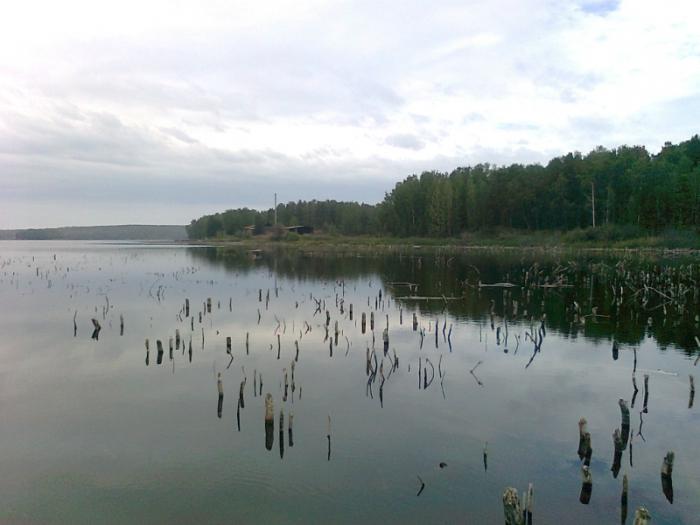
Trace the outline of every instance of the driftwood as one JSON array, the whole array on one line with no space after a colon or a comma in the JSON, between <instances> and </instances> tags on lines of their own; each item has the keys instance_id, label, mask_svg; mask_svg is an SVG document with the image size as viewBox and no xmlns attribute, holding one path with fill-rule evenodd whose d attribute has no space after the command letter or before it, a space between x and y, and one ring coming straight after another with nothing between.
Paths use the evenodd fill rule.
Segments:
<instances>
[{"instance_id":1,"label":"driftwood","mask_svg":"<svg viewBox=\"0 0 700 525\"><path fill-rule=\"evenodd\" d=\"M478 287L480 288L484 287L505 288L510 288L517 287L519 286L512 283L507 282L491 283L482 283L480 280L478 283Z\"/></svg>"}]
</instances>

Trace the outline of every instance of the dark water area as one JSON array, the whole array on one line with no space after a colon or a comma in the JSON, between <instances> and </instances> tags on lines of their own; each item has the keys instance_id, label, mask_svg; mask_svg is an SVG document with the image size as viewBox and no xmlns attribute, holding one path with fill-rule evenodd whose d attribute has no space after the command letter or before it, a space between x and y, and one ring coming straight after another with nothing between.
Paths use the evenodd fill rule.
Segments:
<instances>
[{"instance_id":1,"label":"dark water area","mask_svg":"<svg viewBox=\"0 0 700 525\"><path fill-rule=\"evenodd\" d=\"M688 376L696 373L700 269L697 258L686 256L494 250L418 250L330 253L286 249L251 253L239 249L66 242L17 242L0 242L0 468L0 523L504 523L502 497L505 487L534 488L533 523L620 523L623 476L629 483L627 523L632 523L635 509L645 505L656 524L700 524L700 416ZM584 417L591 442L590 460L579 458L579 420ZM673 475L661 477L662 466L668 451L674 451ZM584 462L593 481L589 496L582 482ZM272 420L265 420L267 393L272 396ZM620 399L629 410L629 430L623 422Z\"/></svg>"}]
</instances>

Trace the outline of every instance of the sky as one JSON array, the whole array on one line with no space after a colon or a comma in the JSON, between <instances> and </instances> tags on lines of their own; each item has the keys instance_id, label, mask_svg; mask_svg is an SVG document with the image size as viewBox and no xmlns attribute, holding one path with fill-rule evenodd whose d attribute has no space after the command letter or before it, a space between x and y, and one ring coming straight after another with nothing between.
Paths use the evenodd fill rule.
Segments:
<instances>
[{"instance_id":1,"label":"sky","mask_svg":"<svg viewBox=\"0 0 700 525\"><path fill-rule=\"evenodd\" d=\"M586 152L598 146L642 145L656 153L665 141L680 142L700 132L700 4L694 1L598 0L436 0L368 1L238 0L62 0L7 2L0 17L0 228L133 223L186 224L200 215L237 207L271 208L275 191L280 201L317 198L377 202L398 182L410 174L487 162L497 164L541 162L572 151Z\"/></svg>"}]
</instances>

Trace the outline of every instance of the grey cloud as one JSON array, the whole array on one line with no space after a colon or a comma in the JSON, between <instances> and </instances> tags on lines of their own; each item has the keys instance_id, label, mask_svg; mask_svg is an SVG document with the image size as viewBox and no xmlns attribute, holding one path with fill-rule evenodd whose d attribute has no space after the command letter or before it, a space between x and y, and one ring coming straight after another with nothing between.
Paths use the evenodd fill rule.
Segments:
<instances>
[{"instance_id":1,"label":"grey cloud","mask_svg":"<svg viewBox=\"0 0 700 525\"><path fill-rule=\"evenodd\" d=\"M425 146L425 142L415 135L409 134L395 134L387 137L386 139L386 143L394 147L413 150L417 151L423 149Z\"/></svg>"}]
</instances>

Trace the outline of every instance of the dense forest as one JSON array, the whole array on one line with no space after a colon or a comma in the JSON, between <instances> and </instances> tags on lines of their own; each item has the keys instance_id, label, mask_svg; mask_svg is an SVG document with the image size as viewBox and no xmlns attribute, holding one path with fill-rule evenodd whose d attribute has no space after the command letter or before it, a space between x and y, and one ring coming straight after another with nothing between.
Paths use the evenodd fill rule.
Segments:
<instances>
[{"instance_id":1,"label":"dense forest","mask_svg":"<svg viewBox=\"0 0 700 525\"><path fill-rule=\"evenodd\" d=\"M334 201L300 201L277 205L278 224L312 226L327 233L446 237L492 228L506 228L528 230L566 230L605 225L628 225L655 232L670 228L697 229L700 224L700 137L696 135L689 140L676 145L667 142L658 154L652 155L642 146L624 146L611 150L600 147L585 155L574 153L552 159L546 164L516 164L500 167L488 164L457 168L450 173L430 172L410 176L400 182L376 205ZM190 238L210 238L243 233L245 226L252 226L257 234L274 222L274 210L259 211L245 208L234 209L193 220L187 229Z\"/></svg>"}]
</instances>

